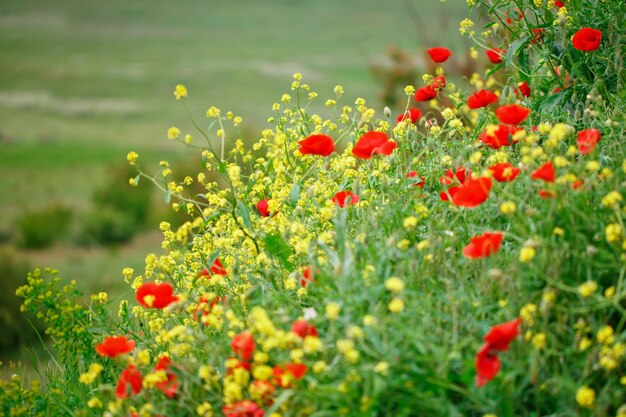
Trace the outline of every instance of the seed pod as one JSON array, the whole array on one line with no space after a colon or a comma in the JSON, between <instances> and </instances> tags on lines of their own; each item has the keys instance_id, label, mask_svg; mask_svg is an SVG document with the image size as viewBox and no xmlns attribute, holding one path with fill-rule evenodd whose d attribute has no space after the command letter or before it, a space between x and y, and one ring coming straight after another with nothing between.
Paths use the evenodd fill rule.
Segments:
<instances>
[{"instance_id":1,"label":"seed pod","mask_svg":"<svg viewBox=\"0 0 626 417\"><path fill-rule=\"evenodd\" d=\"M507 98L510 94L510 89L509 85L505 85L502 91L501 95L503 98Z\"/></svg>"}]
</instances>

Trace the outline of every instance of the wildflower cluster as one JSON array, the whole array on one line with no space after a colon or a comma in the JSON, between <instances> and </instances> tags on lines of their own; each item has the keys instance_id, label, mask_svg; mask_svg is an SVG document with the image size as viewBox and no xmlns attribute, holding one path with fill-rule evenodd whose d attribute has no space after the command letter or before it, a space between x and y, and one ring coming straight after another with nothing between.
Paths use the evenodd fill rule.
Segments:
<instances>
[{"instance_id":1,"label":"wildflower cluster","mask_svg":"<svg viewBox=\"0 0 626 417\"><path fill-rule=\"evenodd\" d=\"M485 49L489 68L484 76L475 73L462 88L446 80L446 65L457 53L440 45L426 51L436 65L435 74L425 74L420 85L407 86L407 106L395 113L371 107L361 98L348 102L340 85L325 100L326 115L311 110L319 96L297 73L256 141L247 148L239 134L240 117L212 106L206 113L210 129L197 128L201 142L173 127L166 136L200 149L203 169L177 183L166 160L154 176L141 169L139 155L131 151L127 159L140 170L132 185L148 179L161 187L174 211L184 210L189 217L178 229L162 221L163 253L147 255L144 272L122 271L135 296L120 302L95 294L89 308L73 305L52 284L37 271L18 293L49 322L52 338L75 360L65 361L66 395L80 415L275 417L329 415L577 415L590 411L598 415L624 415L626 335L624 325L626 240L625 221L626 161L621 142L625 139L622 87L622 64L606 59L620 45L613 31L624 29L598 25L603 35L583 30L580 19L591 12L589 4L536 1L467 1L474 9L486 6L495 20L480 37L471 19L461 22L461 31ZM0 397L14 413L37 411L20 400L24 390L12 382L0 388ZM618 71L602 82L586 75L602 67ZM607 1L603 17L626 11L624 5ZM51 408L56 380L39 395ZM182 103L193 91L179 84L173 93ZM106 306L118 309L117 317L111 317Z\"/></svg>"}]
</instances>

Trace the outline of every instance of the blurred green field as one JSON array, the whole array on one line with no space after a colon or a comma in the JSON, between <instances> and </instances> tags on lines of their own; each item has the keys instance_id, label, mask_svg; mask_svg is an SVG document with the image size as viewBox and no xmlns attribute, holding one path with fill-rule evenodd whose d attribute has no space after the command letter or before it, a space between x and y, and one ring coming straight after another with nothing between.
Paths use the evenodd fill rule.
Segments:
<instances>
[{"instance_id":1,"label":"blurred green field","mask_svg":"<svg viewBox=\"0 0 626 417\"><path fill-rule=\"evenodd\" d=\"M324 101L336 84L344 85L349 100L359 96L375 102L378 87L367 64L384 62L387 46L394 44L420 57L419 45L449 34L450 46L459 46L458 21L466 14L463 1L415 0L381 2L374 0L345 1L325 0L186 0L174 2L141 0L63 0L52 2L24 0L0 2L0 186L5 195L0 204L0 231L11 229L16 216L22 211L58 202L82 211L87 206L93 187L103 183L109 165L123 162L128 151L135 150L148 160L187 158L190 152L165 140L165 129L175 124L185 131L191 129L183 107L172 98L174 84L183 83L190 89L189 108L202 121L207 107L214 105L243 116L247 131L261 129L274 101L289 88L292 73L300 71ZM140 243L112 252L107 249L80 251L60 247L41 253L23 253L36 265L49 265L65 271L62 275L86 281L83 290L97 290L127 262L138 267L146 252L159 249L157 239L140 239Z\"/></svg>"}]
</instances>

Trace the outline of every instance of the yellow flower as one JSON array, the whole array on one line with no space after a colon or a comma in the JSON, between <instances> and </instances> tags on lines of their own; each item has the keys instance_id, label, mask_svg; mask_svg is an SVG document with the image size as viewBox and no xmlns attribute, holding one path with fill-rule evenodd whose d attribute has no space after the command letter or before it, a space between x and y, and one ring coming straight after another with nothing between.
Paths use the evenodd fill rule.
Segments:
<instances>
[{"instance_id":1,"label":"yellow flower","mask_svg":"<svg viewBox=\"0 0 626 417\"><path fill-rule=\"evenodd\" d=\"M167 131L167 137L172 140L178 138L181 132L177 127L170 127Z\"/></svg>"},{"instance_id":2,"label":"yellow flower","mask_svg":"<svg viewBox=\"0 0 626 417\"><path fill-rule=\"evenodd\" d=\"M578 287L578 291L580 295L584 298L588 298L589 297L597 290L597 284L593 281L590 280L582 284Z\"/></svg>"},{"instance_id":3,"label":"yellow flower","mask_svg":"<svg viewBox=\"0 0 626 417\"><path fill-rule=\"evenodd\" d=\"M614 335L614 331L612 327L607 325L605 325L598 330L596 337L599 343L601 343L605 345L613 343L615 338Z\"/></svg>"},{"instance_id":4,"label":"yellow flower","mask_svg":"<svg viewBox=\"0 0 626 417\"><path fill-rule=\"evenodd\" d=\"M398 298L394 298L388 305L388 310L393 313L398 313L404 310L405 306L404 302L402 299Z\"/></svg>"},{"instance_id":5,"label":"yellow flower","mask_svg":"<svg viewBox=\"0 0 626 417\"><path fill-rule=\"evenodd\" d=\"M403 290L405 285L404 283L400 278L396 277L390 277L385 281L385 285L386 289L394 293L398 293L402 291Z\"/></svg>"},{"instance_id":6,"label":"yellow flower","mask_svg":"<svg viewBox=\"0 0 626 417\"><path fill-rule=\"evenodd\" d=\"M336 320L338 317L341 310L341 306L333 302L331 302L325 305L325 314L327 319L332 320Z\"/></svg>"},{"instance_id":7,"label":"yellow flower","mask_svg":"<svg viewBox=\"0 0 626 417\"><path fill-rule=\"evenodd\" d=\"M87 403L87 406L90 408L102 408L103 406L103 404L101 400L96 397L92 397L94 398L89 399Z\"/></svg>"},{"instance_id":8,"label":"yellow flower","mask_svg":"<svg viewBox=\"0 0 626 417\"><path fill-rule=\"evenodd\" d=\"M380 361L382 362L379 362L375 365L374 370L377 373L385 375L387 374L389 368L389 364L385 361Z\"/></svg>"},{"instance_id":9,"label":"yellow flower","mask_svg":"<svg viewBox=\"0 0 626 417\"><path fill-rule=\"evenodd\" d=\"M542 332L543 333L537 333L537 334L533 336L532 341L533 346L538 350L545 348L546 344L546 334Z\"/></svg>"},{"instance_id":10,"label":"yellow flower","mask_svg":"<svg viewBox=\"0 0 626 417\"><path fill-rule=\"evenodd\" d=\"M578 404L582 407L588 408L592 408L594 404L595 398L595 391L589 387L583 386L578 389L576 393L576 400Z\"/></svg>"},{"instance_id":11,"label":"yellow flower","mask_svg":"<svg viewBox=\"0 0 626 417\"><path fill-rule=\"evenodd\" d=\"M139 156L136 152L132 151L127 154L127 160L130 164L131 165L135 165L136 161L137 160Z\"/></svg>"},{"instance_id":12,"label":"yellow flower","mask_svg":"<svg viewBox=\"0 0 626 417\"><path fill-rule=\"evenodd\" d=\"M623 200L622 196L619 192L615 191L613 191L609 193L602 199L602 204L607 207L611 207L617 205Z\"/></svg>"},{"instance_id":13,"label":"yellow flower","mask_svg":"<svg viewBox=\"0 0 626 417\"><path fill-rule=\"evenodd\" d=\"M186 87L181 84L175 85L175 89L173 93L177 101L188 96L188 92Z\"/></svg>"},{"instance_id":14,"label":"yellow flower","mask_svg":"<svg viewBox=\"0 0 626 417\"><path fill-rule=\"evenodd\" d=\"M410 229L416 227L418 223L418 219L414 216L409 216L404 219L403 224L406 229Z\"/></svg>"},{"instance_id":15,"label":"yellow flower","mask_svg":"<svg viewBox=\"0 0 626 417\"><path fill-rule=\"evenodd\" d=\"M612 243L619 241L621 238L622 232L621 228L619 224L613 223L614 224L610 224L605 227L605 235L607 242Z\"/></svg>"},{"instance_id":16,"label":"yellow flower","mask_svg":"<svg viewBox=\"0 0 626 417\"><path fill-rule=\"evenodd\" d=\"M516 210L516 205L514 202L510 201L505 201L507 202L503 202L500 206L500 212L505 215L513 214Z\"/></svg>"},{"instance_id":17,"label":"yellow flower","mask_svg":"<svg viewBox=\"0 0 626 417\"><path fill-rule=\"evenodd\" d=\"M536 254L536 250L533 247L529 246L524 246L521 250L519 256L519 260L524 263L528 262L533 259Z\"/></svg>"}]
</instances>

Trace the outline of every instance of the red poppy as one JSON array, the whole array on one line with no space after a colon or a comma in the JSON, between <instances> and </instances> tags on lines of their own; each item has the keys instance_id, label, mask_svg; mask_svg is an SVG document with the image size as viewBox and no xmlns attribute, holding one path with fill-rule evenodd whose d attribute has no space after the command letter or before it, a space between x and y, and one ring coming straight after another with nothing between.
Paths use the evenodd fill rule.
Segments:
<instances>
[{"instance_id":1,"label":"red poppy","mask_svg":"<svg viewBox=\"0 0 626 417\"><path fill-rule=\"evenodd\" d=\"M254 380L250 385L249 390L254 398L258 398L263 405L271 405L273 402L272 397L276 390L276 387L269 381Z\"/></svg>"},{"instance_id":2,"label":"red poppy","mask_svg":"<svg viewBox=\"0 0 626 417\"><path fill-rule=\"evenodd\" d=\"M161 370L166 372L167 379L166 381L158 382L156 385L157 388L164 393L167 397L172 398L177 395L179 384L178 379L175 373L171 371L172 362L170 358L166 356L163 356L156 365L154 369L156 372Z\"/></svg>"},{"instance_id":3,"label":"red poppy","mask_svg":"<svg viewBox=\"0 0 626 417\"><path fill-rule=\"evenodd\" d=\"M335 204L341 208L344 208L346 205L348 197L349 199L349 205L353 205L359 202L360 199L358 195L355 194L348 190L347 190L336 193L332 200Z\"/></svg>"},{"instance_id":4,"label":"red poppy","mask_svg":"<svg viewBox=\"0 0 626 417\"><path fill-rule=\"evenodd\" d=\"M483 345L476 355L475 362L475 369L477 373L475 382L477 387L482 387L497 375L501 367L501 363L496 353L495 353L490 350L488 345Z\"/></svg>"},{"instance_id":5,"label":"red poppy","mask_svg":"<svg viewBox=\"0 0 626 417\"><path fill-rule=\"evenodd\" d=\"M268 210L269 205L267 200L265 199L261 199L256 205L257 210L262 217L269 217L270 215L269 208Z\"/></svg>"},{"instance_id":6,"label":"red poppy","mask_svg":"<svg viewBox=\"0 0 626 417\"><path fill-rule=\"evenodd\" d=\"M576 180L571 184L571 188L576 190L584 186L584 180Z\"/></svg>"},{"instance_id":7,"label":"red poppy","mask_svg":"<svg viewBox=\"0 0 626 417\"><path fill-rule=\"evenodd\" d=\"M311 266L307 266L302 269L302 278L300 281L302 286L306 288L307 284L315 281L313 275L313 271Z\"/></svg>"},{"instance_id":8,"label":"red poppy","mask_svg":"<svg viewBox=\"0 0 626 417\"><path fill-rule=\"evenodd\" d=\"M222 407L222 411L225 417L264 417L265 412L258 404L253 401L249 400L244 400L229 405L225 405Z\"/></svg>"},{"instance_id":9,"label":"red poppy","mask_svg":"<svg viewBox=\"0 0 626 417\"><path fill-rule=\"evenodd\" d=\"M525 81L518 83L516 92L518 96L529 97L531 93L531 90L529 86L526 81Z\"/></svg>"},{"instance_id":10,"label":"red poppy","mask_svg":"<svg viewBox=\"0 0 626 417\"><path fill-rule=\"evenodd\" d=\"M554 166L551 161L542 165L530 174L532 179L541 180L545 182L551 183L555 181L556 175Z\"/></svg>"},{"instance_id":11,"label":"red poppy","mask_svg":"<svg viewBox=\"0 0 626 417\"><path fill-rule=\"evenodd\" d=\"M363 159L370 159L374 154L390 155L397 146L395 142L390 141L384 132L370 131L360 137L352 150L353 155Z\"/></svg>"},{"instance_id":12,"label":"red poppy","mask_svg":"<svg viewBox=\"0 0 626 417\"><path fill-rule=\"evenodd\" d=\"M296 334L303 339L308 336L313 336L317 337L318 333L316 327L313 325L308 324L305 320L296 320L292 325L291 331Z\"/></svg>"},{"instance_id":13,"label":"red poppy","mask_svg":"<svg viewBox=\"0 0 626 417\"><path fill-rule=\"evenodd\" d=\"M170 284L166 283L157 284L155 283L144 283L136 290L136 300L145 307L150 308L162 309L166 307L170 304L177 301L178 297L173 294L174 289Z\"/></svg>"},{"instance_id":14,"label":"red poppy","mask_svg":"<svg viewBox=\"0 0 626 417\"><path fill-rule=\"evenodd\" d=\"M307 366L303 364L291 363L287 363L284 368L279 365L274 366L273 371L274 380L276 384L283 388L289 388L291 385L293 379L299 380L302 379L308 370Z\"/></svg>"},{"instance_id":15,"label":"red poppy","mask_svg":"<svg viewBox=\"0 0 626 417\"><path fill-rule=\"evenodd\" d=\"M502 58L506 52L506 51L500 48L493 48L491 49L485 51L485 52L487 56L492 63L497 64L502 62Z\"/></svg>"},{"instance_id":16,"label":"red poppy","mask_svg":"<svg viewBox=\"0 0 626 417\"><path fill-rule=\"evenodd\" d=\"M408 111L402 114L397 117L397 121L398 123L403 121L409 118L413 124L417 122L420 118L422 115L421 111L417 108L409 108Z\"/></svg>"},{"instance_id":17,"label":"red poppy","mask_svg":"<svg viewBox=\"0 0 626 417\"><path fill-rule=\"evenodd\" d=\"M504 124L513 125L517 125L523 122L528 117L530 113L530 109L520 105L516 104L511 104L499 107L496 111L496 115L499 121Z\"/></svg>"},{"instance_id":18,"label":"red poppy","mask_svg":"<svg viewBox=\"0 0 626 417\"><path fill-rule=\"evenodd\" d=\"M602 36L602 31L590 28L582 28L575 33L572 38L572 43L575 49L586 52L593 51L599 48L601 42Z\"/></svg>"},{"instance_id":19,"label":"red poppy","mask_svg":"<svg viewBox=\"0 0 626 417\"><path fill-rule=\"evenodd\" d=\"M491 350L502 351L507 351L511 342L519 335L519 325L521 322L521 318L517 318L514 320L493 326L484 338L484 340Z\"/></svg>"},{"instance_id":20,"label":"red poppy","mask_svg":"<svg viewBox=\"0 0 626 417\"><path fill-rule=\"evenodd\" d=\"M554 5L559 8L564 7L565 3L564 1L556 0L554 2Z\"/></svg>"},{"instance_id":21,"label":"red poppy","mask_svg":"<svg viewBox=\"0 0 626 417\"><path fill-rule=\"evenodd\" d=\"M499 182L508 182L514 180L518 176L521 171L520 168L515 167L509 163L500 163L490 166L488 169L491 173L494 179Z\"/></svg>"},{"instance_id":22,"label":"red poppy","mask_svg":"<svg viewBox=\"0 0 626 417\"><path fill-rule=\"evenodd\" d=\"M414 183L413 184L414 187L419 187L423 189L425 185L425 178L418 175L419 174L415 171L411 171L407 174L407 178L417 178L418 180Z\"/></svg>"},{"instance_id":23,"label":"red poppy","mask_svg":"<svg viewBox=\"0 0 626 417\"><path fill-rule=\"evenodd\" d=\"M451 204L462 207L471 208L478 206L487 200L492 186L492 178L482 177L477 179L469 179L455 191L453 195L451 193Z\"/></svg>"},{"instance_id":24,"label":"red poppy","mask_svg":"<svg viewBox=\"0 0 626 417\"><path fill-rule=\"evenodd\" d=\"M450 200L456 193L459 190L460 186L453 186L444 191L440 192L440 199L443 201L450 201Z\"/></svg>"},{"instance_id":25,"label":"red poppy","mask_svg":"<svg viewBox=\"0 0 626 417\"><path fill-rule=\"evenodd\" d=\"M494 128L492 127L486 129L478 138L478 140L484 143L489 147L493 149L498 149L503 146L510 146L514 142L512 136L517 132L523 129L510 125L498 125Z\"/></svg>"},{"instance_id":26,"label":"red poppy","mask_svg":"<svg viewBox=\"0 0 626 417\"><path fill-rule=\"evenodd\" d=\"M437 91L445 87L446 85L446 81L445 76L441 75L433 78L431 84L432 88L434 88L436 92Z\"/></svg>"},{"instance_id":27,"label":"red poppy","mask_svg":"<svg viewBox=\"0 0 626 417\"><path fill-rule=\"evenodd\" d=\"M255 343L252 334L247 330L243 332L234 336L231 343L231 347L235 354L239 355L244 361L248 361L252 356L255 349Z\"/></svg>"},{"instance_id":28,"label":"red poppy","mask_svg":"<svg viewBox=\"0 0 626 417\"><path fill-rule=\"evenodd\" d=\"M498 98L496 94L488 90L482 90L475 92L469 97L468 102L468 107L471 109L476 109L485 107L492 103L497 102Z\"/></svg>"},{"instance_id":29,"label":"red poppy","mask_svg":"<svg viewBox=\"0 0 626 417\"><path fill-rule=\"evenodd\" d=\"M419 102L424 102L429 101L433 99L437 96L437 91L431 86L424 86L417 90L414 96L415 100Z\"/></svg>"},{"instance_id":30,"label":"red poppy","mask_svg":"<svg viewBox=\"0 0 626 417\"><path fill-rule=\"evenodd\" d=\"M198 320L202 316L208 316L211 312L213 308L220 302L225 301L228 297L222 297L218 296L209 301L209 296L204 295L199 298L197 306L194 313L194 320ZM208 321L206 324L208 325Z\"/></svg>"},{"instance_id":31,"label":"red poppy","mask_svg":"<svg viewBox=\"0 0 626 417\"><path fill-rule=\"evenodd\" d=\"M333 139L327 135L323 134L314 134L298 142L300 146L299 152L305 155L307 154L324 156L325 157L333 153L335 147Z\"/></svg>"},{"instance_id":32,"label":"red poppy","mask_svg":"<svg viewBox=\"0 0 626 417\"><path fill-rule=\"evenodd\" d=\"M595 148L596 144L600 141L601 137L601 133L596 129L588 129L582 131L578 133L577 138L577 142L578 148L581 154L585 155L591 153Z\"/></svg>"},{"instance_id":33,"label":"red poppy","mask_svg":"<svg viewBox=\"0 0 626 417\"><path fill-rule=\"evenodd\" d=\"M533 38L531 39L531 43L535 44L536 43L541 42L543 38L545 30L544 28L535 28L533 29L532 30Z\"/></svg>"},{"instance_id":34,"label":"red poppy","mask_svg":"<svg viewBox=\"0 0 626 417\"><path fill-rule=\"evenodd\" d=\"M551 190L542 189L538 191L538 194L541 198L546 199L550 199L555 197L556 195L555 191Z\"/></svg>"},{"instance_id":35,"label":"red poppy","mask_svg":"<svg viewBox=\"0 0 626 417\"><path fill-rule=\"evenodd\" d=\"M436 63L440 63L444 62L451 56L452 52L448 49L444 47L433 47L435 48L428 49L427 52L432 60Z\"/></svg>"},{"instance_id":36,"label":"red poppy","mask_svg":"<svg viewBox=\"0 0 626 417\"><path fill-rule=\"evenodd\" d=\"M462 184L471 173L471 172L462 167L457 167L455 171L452 171L452 169L448 169L445 174L445 175L440 178L440 182L446 185L450 185L457 181Z\"/></svg>"},{"instance_id":37,"label":"red poppy","mask_svg":"<svg viewBox=\"0 0 626 417\"><path fill-rule=\"evenodd\" d=\"M132 340L128 340L125 336L110 336L105 339L103 343L96 345L95 350L99 355L104 356L111 358L132 352L136 346L136 342Z\"/></svg>"},{"instance_id":38,"label":"red poppy","mask_svg":"<svg viewBox=\"0 0 626 417\"><path fill-rule=\"evenodd\" d=\"M135 366L131 364L121 372L116 389L116 395L118 399L123 399L129 397L129 387L132 394L136 395L141 391L142 387L142 376Z\"/></svg>"},{"instance_id":39,"label":"red poppy","mask_svg":"<svg viewBox=\"0 0 626 417\"><path fill-rule=\"evenodd\" d=\"M484 234L475 236L476 237L471 238L470 243L464 247L462 252L465 257L474 259L486 257L490 256L498 251L503 239L504 233L500 232L485 232Z\"/></svg>"},{"instance_id":40,"label":"red poppy","mask_svg":"<svg viewBox=\"0 0 626 417\"><path fill-rule=\"evenodd\" d=\"M211 267L207 270L206 268L203 268L201 272L197 275L200 277L210 277L213 275L219 275L226 276L227 272L224 268L222 263L221 262L218 258L216 258L213 263Z\"/></svg>"}]
</instances>

